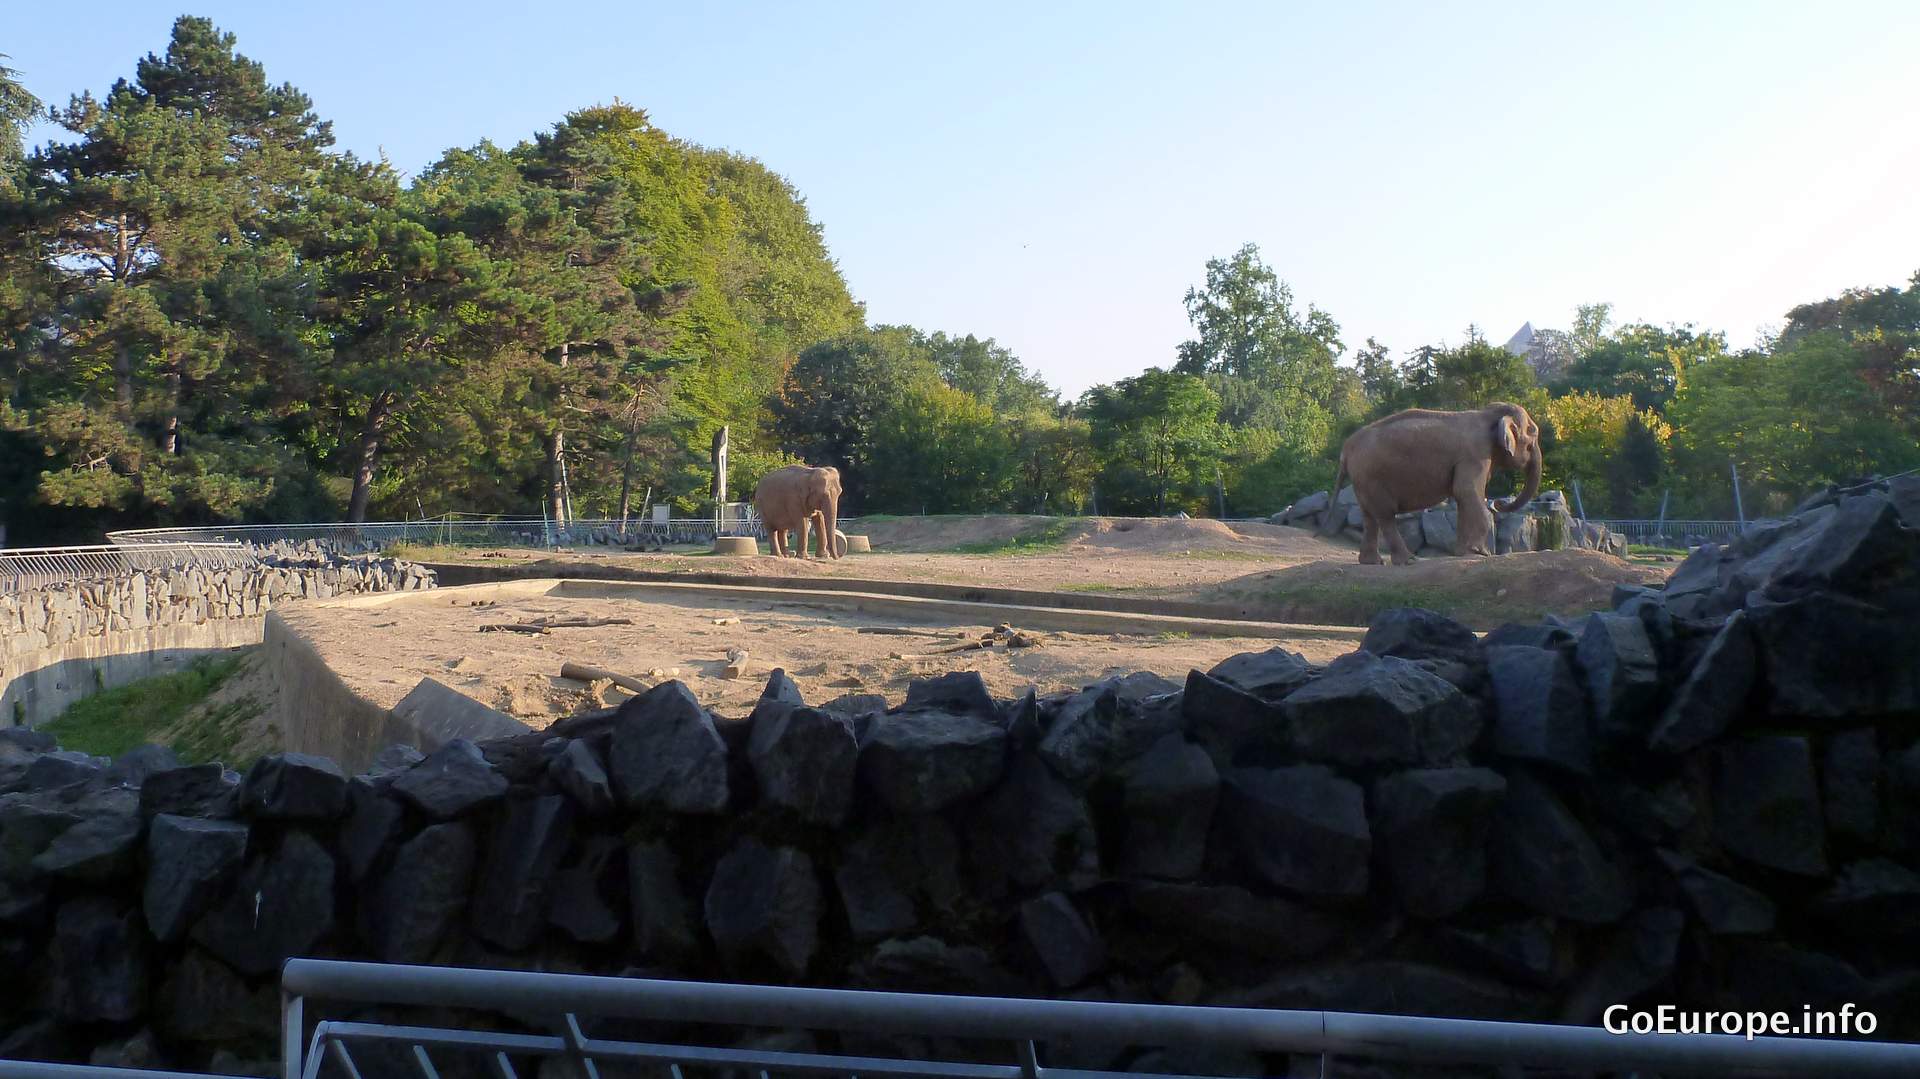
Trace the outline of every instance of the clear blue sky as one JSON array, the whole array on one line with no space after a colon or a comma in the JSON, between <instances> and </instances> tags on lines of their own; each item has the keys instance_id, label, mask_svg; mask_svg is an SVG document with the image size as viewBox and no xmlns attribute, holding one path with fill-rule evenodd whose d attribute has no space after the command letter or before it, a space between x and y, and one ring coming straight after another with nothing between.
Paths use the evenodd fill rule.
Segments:
<instances>
[{"instance_id":1,"label":"clear blue sky","mask_svg":"<svg viewBox=\"0 0 1920 1079\"><path fill-rule=\"evenodd\" d=\"M309 93L345 148L416 171L449 146L518 141L577 107L618 97L645 108L671 134L756 155L797 184L871 320L996 337L1067 392L1169 363L1187 328L1181 297L1208 259L1254 241L1299 297L1333 313L1352 348L1372 334L1399 350L1459 337L1470 322L1501 340L1523 321L1564 328L1578 302L1610 301L1625 320L1690 321L1744 344L1793 305L1855 286L1903 283L1920 265L1920 10L1910 1L1873 4L1067 4L352 3L313 5L200 2L184 8L238 34L240 50ZM13 5L0 29L0 48L44 100L105 87L167 41L171 4Z\"/></svg>"}]
</instances>

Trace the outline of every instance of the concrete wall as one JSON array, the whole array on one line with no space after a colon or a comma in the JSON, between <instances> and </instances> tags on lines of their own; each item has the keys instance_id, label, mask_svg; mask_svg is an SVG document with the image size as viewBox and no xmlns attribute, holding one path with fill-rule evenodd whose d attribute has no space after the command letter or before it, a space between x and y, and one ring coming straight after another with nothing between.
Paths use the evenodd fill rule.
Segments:
<instances>
[{"instance_id":1,"label":"concrete wall","mask_svg":"<svg viewBox=\"0 0 1920 1079\"><path fill-rule=\"evenodd\" d=\"M180 668L195 658L262 641L263 616L276 605L353 593L427 588L433 585L431 570L387 558L329 558L299 561L275 560L232 570L179 569L138 571L117 579L59 583L0 596L0 726L33 725L50 720L73 703L98 691Z\"/></svg>"}]
</instances>

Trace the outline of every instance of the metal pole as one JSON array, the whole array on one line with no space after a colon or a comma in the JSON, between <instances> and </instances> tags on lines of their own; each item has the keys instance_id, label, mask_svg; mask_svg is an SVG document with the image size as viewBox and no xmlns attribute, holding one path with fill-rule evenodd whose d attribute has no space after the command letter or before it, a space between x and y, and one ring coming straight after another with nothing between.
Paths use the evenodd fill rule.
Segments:
<instances>
[{"instance_id":1,"label":"metal pole","mask_svg":"<svg viewBox=\"0 0 1920 1079\"><path fill-rule=\"evenodd\" d=\"M1668 508L1668 501L1670 494L1670 489L1664 489L1656 533L1663 540L1665 536L1664 525Z\"/></svg>"},{"instance_id":2,"label":"metal pole","mask_svg":"<svg viewBox=\"0 0 1920 1079\"><path fill-rule=\"evenodd\" d=\"M1578 517L1584 522L1585 516L1579 481L1576 479L1571 482L1576 502L1576 509Z\"/></svg>"},{"instance_id":3,"label":"metal pole","mask_svg":"<svg viewBox=\"0 0 1920 1079\"><path fill-rule=\"evenodd\" d=\"M1739 479L1737 468L1737 464L1730 462L1730 469L1732 477L1733 492L1736 509L1736 516L1740 529L1744 532L1745 524L1744 512Z\"/></svg>"}]
</instances>

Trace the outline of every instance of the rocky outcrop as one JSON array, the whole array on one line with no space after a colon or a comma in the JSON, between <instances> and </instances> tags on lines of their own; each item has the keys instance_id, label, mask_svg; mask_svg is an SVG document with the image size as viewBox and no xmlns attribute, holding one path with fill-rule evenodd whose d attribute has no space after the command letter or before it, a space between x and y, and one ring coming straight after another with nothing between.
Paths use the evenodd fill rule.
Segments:
<instances>
[{"instance_id":1,"label":"rocky outcrop","mask_svg":"<svg viewBox=\"0 0 1920 1079\"><path fill-rule=\"evenodd\" d=\"M1626 555L1626 538L1599 523L1572 517L1561 491L1545 489L1519 514L1495 514L1494 554L1572 548L1598 550L1621 556ZM1420 556L1452 555L1458 531L1458 511L1451 499L1440 506L1397 516L1395 524L1410 549ZM1328 498L1324 491L1310 495L1268 518L1273 523L1318 530L1326 520ZM1357 540L1363 536L1362 520L1351 486L1341 489L1333 512L1343 519L1342 531L1348 538Z\"/></svg>"},{"instance_id":2,"label":"rocky outcrop","mask_svg":"<svg viewBox=\"0 0 1920 1079\"><path fill-rule=\"evenodd\" d=\"M1644 1002L1714 1010L1851 1004L1877 1013L1881 1038L1920 1038L1920 684L1920 515L1910 486L1839 490L1727 547L1697 551L1662 590L1623 589L1616 608L1579 625L1510 626L1483 640L1430 611L1384 611L1361 650L1321 668L1280 650L1237 656L1180 683L1138 673L1067 693L996 702L973 676L927 679L894 708L813 708L777 673L751 719L717 719L678 684L534 735L387 757L372 775L348 778L313 758L269 757L244 777L143 752L109 766L28 731L0 731L0 952L22 976L0 990L0 1042L78 1060L86 1043L197 1067L218 1050L270 1056L278 963L299 954L914 990L1156 1000L1590 1022L1604 1004Z\"/></svg>"}]
</instances>

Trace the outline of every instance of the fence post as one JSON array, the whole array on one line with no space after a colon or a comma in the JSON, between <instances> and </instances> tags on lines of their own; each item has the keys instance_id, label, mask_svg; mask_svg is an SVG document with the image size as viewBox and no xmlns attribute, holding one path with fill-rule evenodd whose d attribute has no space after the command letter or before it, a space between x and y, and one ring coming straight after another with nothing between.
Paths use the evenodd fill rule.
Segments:
<instances>
[{"instance_id":1,"label":"fence post","mask_svg":"<svg viewBox=\"0 0 1920 1079\"><path fill-rule=\"evenodd\" d=\"M1584 511L1583 503L1579 481L1575 479L1571 481L1576 504L1576 509L1578 517L1583 521L1586 519Z\"/></svg>"},{"instance_id":2,"label":"fence post","mask_svg":"<svg viewBox=\"0 0 1920 1079\"><path fill-rule=\"evenodd\" d=\"M1663 495L1656 532L1656 536L1663 540L1665 539L1664 524L1668 508L1668 500L1671 489L1663 490Z\"/></svg>"},{"instance_id":3,"label":"fence post","mask_svg":"<svg viewBox=\"0 0 1920 1079\"><path fill-rule=\"evenodd\" d=\"M1745 520L1737 464L1730 462L1730 469L1732 477L1733 491L1736 508L1736 516L1740 529L1744 532Z\"/></svg>"}]
</instances>

